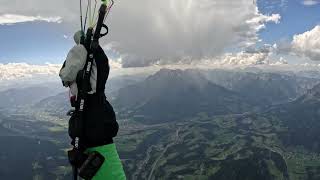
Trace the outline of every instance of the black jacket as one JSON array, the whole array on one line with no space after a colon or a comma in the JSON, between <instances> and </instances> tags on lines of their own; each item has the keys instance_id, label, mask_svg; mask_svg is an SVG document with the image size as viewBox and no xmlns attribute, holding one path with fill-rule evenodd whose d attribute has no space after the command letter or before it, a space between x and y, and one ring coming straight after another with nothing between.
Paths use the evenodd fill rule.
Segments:
<instances>
[{"instance_id":1,"label":"black jacket","mask_svg":"<svg viewBox=\"0 0 320 180\"><path fill-rule=\"evenodd\" d=\"M87 95L84 110L83 128L82 143L84 143L85 147L95 147L113 143L113 139L117 134L119 128L113 108L107 100L105 94L105 87L109 74L110 69L109 65L108 58L100 46L94 53L94 58L96 63L97 69L97 80L96 93L91 95ZM73 124L78 118L76 113L70 118L69 125L69 134L72 139L74 139L74 134L73 136L74 128ZM77 83L78 87L81 87L82 78L82 72L80 71L77 78Z\"/></svg>"}]
</instances>

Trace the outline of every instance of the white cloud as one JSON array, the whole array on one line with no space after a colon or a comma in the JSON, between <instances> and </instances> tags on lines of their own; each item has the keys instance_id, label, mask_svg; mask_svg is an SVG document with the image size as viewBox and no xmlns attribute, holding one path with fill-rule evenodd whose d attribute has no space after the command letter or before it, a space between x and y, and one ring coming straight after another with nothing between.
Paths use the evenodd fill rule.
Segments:
<instances>
[{"instance_id":1,"label":"white cloud","mask_svg":"<svg viewBox=\"0 0 320 180\"><path fill-rule=\"evenodd\" d=\"M1 0L0 3L0 14L15 14L24 16L37 17L37 16L44 17L61 17L61 18L64 22L68 22L79 23L78 21L79 13L79 0L56 0L52 1L44 0L46 1L40 0L24 0L22 5L19 1L9 0Z\"/></svg>"},{"instance_id":2,"label":"white cloud","mask_svg":"<svg viewBox=\"0 0 320 180\"><path fill-rule=\"evenodd\" d=\"M265 27L266 22L274 22L278 23L280 19L280 15L275 14L268 16L261 14L252 0L164 0L160 1L156 0L142 0L137 4L135 1L127 0L117 2L110 16L110 37L106 40L115 42L112 47L122 55L124 67L137 66L145 66L159 63L164 64L176 63L175 60L188 59L198 59L220 55L227 47L235 45L239 47L245 47L250 46L259 41L258 32Z\"/></svg>"},{"instance_id":3,"label":"white cloud","mask_svg":"<svg viewBox=\"0 0 320 180\"><path fill-rule=\"evenodd\" d=\"M250 19L246 20L246 31L240 32L245 34L242 34L241 38L245 38L245 41L241 43L246 47L254 46L256 43L261 41L258 34L261 30L266 28L266 23L272 22L277 24L280 23L281 17L279 14L273 14L269 16L259 13L258 8L256 8L255 16L254 16Z\"/></svg>"},{"instance_id":4,"label":"white cloud","mask_svg":"<svg viewBox=\"0 0 320 180\"><path fill-rule=\"evenodd\" d=\"M141 0L138 2L130 0L117 1L109 16L107 23L110 29L109 36L102 41L102 45L112 42L112 48L122 55L122 63L124 67L146 66L156 64L173 64L177 61L195 59L210 58L221 55L225 49L231 46L238 48L245 48L251 46L260 41L258 32L265 27L268 22L279 23L280 15L276 14L268 16L264 15L259 12L256 4L251 0ZM57 0L53 1L33 0L25 0L23 6L15 1L9 0L1 0L0 5L0 13L11 14L18 14L29 17L61 17L66 26L75 31L79 26L79 0Z\"/></svg>"},{"instance_id":5,"label":"white cloud","mask_svg":"<svg viewBox=\"0 0 320 180\"><path fill-rule=\"evenodd\" d=\"M122 67L122 63L120 62L122 62L121 58L116 60L112 59L109 58L109 64L111 69L121 69Z\"/></svg>"},{"instance_id":6,"label":"white cloud","mask_svg":"<svg viewBox=\"0 0 320 180\"><path fill-rule=\"evenodd\" d=\"M213 60L205 60L200 62L196 64L188 65L184 65L180 66L186 69L190 68L211 69L227 69L234 70L234 69L238 70L242 69L246 71L251 69L252 67L254 71L258 70L264 72L283 72L285 73L290 72L294 72L298 73L301 71L305 71L305 72L309 71L320 72L320 64L312 63L288 63L287 59L281 57L277 59L273 56L271 51L268 56L266 53L259 52L255 53L249 53L244 51L242 52L234 53L230 53L217 57ZM178 66L168 66L171 67L180 68Z\"/></svg>"},{"instance_id":7,"label":"white cloud","mask_svg":"<svg viewBox=\"0 0 320 180\"><path fill-rule=\"evenodd\" d=\"M253 27L254 27L257 32L260 31L260 30L265 28L265 23L269 22L273 22L277 24L280 23L281 16L278 14L273 14L270 16L268 16L257 13L256 17L253 18L246 21L246 23L252 26Z\"/></svg>"},{"instance_id":8,"label":"white cloud","mask_svg":"<svg viewBox=\"0 0 320 180\"><path fill-rule=\"evenodd\" d=\"M236 53L227 53L221 56L217 57L213 60L207 60L207 64L211 64L215 66L217 65L228 66L245 66L266 65L270 65L271 63L271 56L273 52L273 50L271 46L267 46L263 48L258 50L256 50L244 51Z\"/></svg>"},{"instance_id":9,"label":"white cloud","mask_svg":"<svg viewBox=\"0 0 320 180\"><path fill-rule=\"evenodd\" d=\"M26 78L30 78L42 76L53 76L57 78L62 64L52 64L48 63L44 65L35 65L24 63L15 63L1 64L0 62L0 81L14 80ZM111 67L111 70L117 70L121 69L121 64L117 61L110 60L109 62Z\"/></svg>"},{"instance_id":10,"label":"white cloud","mask_svg":"<svg viewBox=\"0 0 320 180\"><path fill-rule=\"evenodd\" d=\"M304 65L300 64L289 63L288 60L283 57L278 57L276 53L277 53L278 48L276 44L274 45L265 44L265 45L259 48L251 48L253 47L248 48L244 51L233 53L226 53L220 56L213 58L200 60L196 62L191 62L191 66L197 67L220 68L227 68L250 67L257 67L261 68L274 67L279 66L284 67L296 65L297 67Z\"/></svg>"},{"instance_id":11,"label":"white cloud","mask_svg":"<svg viewBox=\"0 0 320 180\"><path fill-rule=\"evenodd\" d=\"M268 64L267 54L263 53L256 53L238 52L240 53L233 54L229 54L229 53L222 56L222 60L220 62L218 61L216 62L226 65L230 65L234 66L241 65L247 66L248 65L255 65Z\"/></svg>"},{"instance_id":12,"label":"white cloud","mask_svg":"<svg viewBox=\"0 0 320 180\"><path fill-rule=\"evenodd\" d=\"M287 60L286 60L282 57L280 57L279 61L278 61L273 64L278 65L289 64Z\"/></svg>"},{"instance_id":13,"label":"white cloud","mask_svg":"<svg viewBox=\"0 0 320 180\"><path fill-rule=\"evenodd\" d=\"M320 25L318 25L311 30L294 36L291 45L292 46L291 49L294 54L302 57L306 57L312 60L320 61Z\"/></svg>"},{"instance_id":14,"label":"white cloud","mask_svg":"<svg viewBox=\"0 0 320 180\"><path fill-rule=\"evenodd\" d=\"M8 25L25 22L42 21L44 21L50 23L61 23L62 21L61 17L51 17L33 16L27 16L15 14L2 14L4 15L0 15L0 25Z\"/></svg>"},{"instance_id":15,"label":"white cloud","mask_svg":"<svg viewBox=\"0 0 320 180\"><path fill-rule=\"evenodd\" d=\"M31 65L24 63L10 63L8 64L0 64L0 81L5 80L13 80L21 78L30 78L36 75L54 75L58 76L58 73L60 69L61 65L48 64L46 65Z\"/></svg>"},{"instance_id":16,"label":"white cloud","mask_svg":"<svg viewBox=\"0 0 320 180\"><path fill-rule=\"evenodd\" d=\"M191 61L187 63L185 63L188 59L184 61L178 60L173 66L172 64L168 66L170 66L190 68L194 67L221 68L232 68L252 66L256 66L267 65L265 66L273 65L288 64L284 58L277 59L273 56L277 47L266 44L258 49L249 48L244 51L233 53L225 53L219 56L212 58L199 59L195 61ZM158 67L166 67L169 65L161 64L158 65Z\"/></svg>"},{"instance_id":17,"label":"white cloud","mask_svg":"<svg viewBox=\"0 0 320 180\"><path fill-rule=\"evenodd\" d=\"M302 4L307 6L311 6L316 5L320 3L320 1L316 0L303 0Z\"/></svg>"}]
</instances>

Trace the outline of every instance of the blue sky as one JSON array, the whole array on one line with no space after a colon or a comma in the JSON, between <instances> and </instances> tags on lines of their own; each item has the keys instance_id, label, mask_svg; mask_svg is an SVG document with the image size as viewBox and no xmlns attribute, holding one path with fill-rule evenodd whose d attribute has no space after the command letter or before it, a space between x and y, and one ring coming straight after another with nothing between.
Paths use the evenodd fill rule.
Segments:
<instances>
[{"instance_id":1,"label":"blue sky","mask_svg":"<svg viewBox=\"0 0 320 180\"><path fill-rule=\"evenodd\" d=\"M0 63L21 62L26 62L34 64L42 64L48 62L54 63L58 63L62 61L64 56L73 44L70 38L65 39L64 35L67 34L67 28L65 28L63 23L59 24L54 23L36 22L32 22L30 23L21 23L13 25L6 25L0 26L0 39L2 39L2 42L7 42L0 44L1 53L0 58Z\"/></svg>"},{"instance_id":2,"label":"blue sky","mask_svg":"<svg viewBox=\"0 0 320 180\"><path fill-rule=\"evenodd\" d=\"M32 22L25 22L8 25L0 25L0 38L2 42L0 44L0 63L25 62L32 64L55 63L62 63L63 59L66 55L67 51L73 46L73 42L70 31L71 28L65 23ZM303 5L301 0L258 0L258 6L261 13L268 15L276 13L281 15L281 22L278 24L268 22L266 28L259 33L262 43L274 44L282 40L286 40L290 41L295 34L300 34L310 30L320 23L320 3L315 5L309 6ZM0 15L7 13L0 11ZM68 37L64 37L66 34Z\"/></svg>"},{"instance_id":3,"label":"blue sky","mask_svg":"<svg viewBox=\"0 0 320 180\"><path fill-rule=\"evenodd\" d=\"M307 6L302 4L302 0L287 0L282 3L285 3L281 5L281 1L277 0L266 0L264 1L258 1L259 10L264 14L280 13L281 17L281 23L277 24L268 24L267 28L261 31L260 37L264 40L264 42L272 44L282 39L289 40L296 34L300 34L309 30L320 24L320 3L316 5L311 6Z\"/></svg>"}]
</instances>

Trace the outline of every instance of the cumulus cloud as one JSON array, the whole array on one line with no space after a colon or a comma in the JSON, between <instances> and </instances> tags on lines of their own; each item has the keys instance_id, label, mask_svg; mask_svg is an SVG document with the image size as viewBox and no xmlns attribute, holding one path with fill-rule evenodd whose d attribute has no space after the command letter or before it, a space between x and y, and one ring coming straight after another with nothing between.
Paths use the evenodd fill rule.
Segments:
<instances>
[{"instance_id":1,"label":"cumulus cloud","mask_svg":"<svg viewBox=\"0 0 320 180\"><path fill-rule=\"evenodd\" d=\"M116 2L107 22L110 29L109 36L101 42L103 46L111 42L112 48L121 55L123 67L129 67L146 66L156 64L172 64L181 61L187 62L203 58L210 58L218 56L227 48L231 46L238 48L244 48L251 46L260 41L258 32L265 27L268 22L278 23L281 17L277 14L273 14L269 16L261 14L258 9L256 3L251 0L164 0L160 1L156 0L141 0L138 2L130 0L121 0ZM57 0L53 1L33 0L25 0L23 6L15 1L9 0L2 0L0 3L0 14L18 14L29 17L61 17L61 20L69 27L75 31L75 28L79 27L79 0Z\"/></svg>"},{"instance_id":2,"label":"cumulus cloud","mask_svg":"<svg viewBox=\"0 0 320 180\"><path fill-rule=\"evenodd\" d=\"M288 60L284 57L280 56L276 56L278 52L278 47L276 44L272 45L268 44L264 44L263 46L259 47L249 47L243 51L232 53L225 53L212 59L213 58L198 60L200 61L191 62L191 67L217 68L226 68L230 69L242 67L258 67L263 69L266 68L279 67L277 66L285 67L289 67L286 65L294 65L297 67L304 66L304 64L300 64L288 63ZM310 64L310 66L315 67L320 67L319 65ZM184 65L181 62L180 65Z\"/></svg>"},{"instance_id":3,"label":"cumulus cloud","mask_svg":"<svg viewBox=\"0 0 320 180\"><path fill-rule=\"evenodd\" d=\"M243 31L242 33L246 33L239 37L247 39L244 45L248 47L251 46L253 46L257 43L255 42L261 41L258 36L258 32L261 30L266 28L266 23L271 22L273 22L277 24L280 23L281 16L278 14L272 14L271 16L267 16L259 13L257 8L255 17L252 18L248 20L246 20L247 31Z\"/></svg>"},{"instance_id":4,"label":"cumulus cloud","mask_svg":"<svg viewBox=\"0 0 320 180\"><path fill-rule=\"evenodd\" d=\"M267 58L267 54L263 53L254 53L242 52L238 52L240 53L232 54L228 53L226 54L222 57L222 61L220 62L219 63L227 65L257 65L266 64L268 63Z\"/></svg>"},{"instance_id":5,"label":"cumulus cloud","mask_svg":"<svg viewBox=\"0 0 320 180\"><path fill-rule=\"evenodd\" d=\"M277 61L274 63L272 64L277 65L282 65L289 64L287 60L282 57L280 57L279 61Z\"/></svg>"},{"instance_id":6,"label":"cumulus cloud","mask_svg":"<svg viewBox=\"0 0 320 180\"><path fill-rule=\"evenodd\" d=\"M1 64L0 62L0 81L9 80L13 80L25 78L32 78L38 76L54 76L58 78L58 75L62 64L50 64L48 63L44 65L36 65L24 63L15 63ZM118 61L110 60L109 63L112 69L112 70L116 70L121 69L121 65Z\"/></svg>"},{"instance_id":7,"label":"cumulus cloud","mask_svg":"<svg viewBox=\"0 0 320 180\"><path fill-rule=\"evenodd\" d=\"M67 0L69 1L61 0L48 1L36 0L27 0L23 1L23 3L17 1L7 0L1 0L0 5L0 15L8 14L25 16L28 17L42 17L46 18L51 17L61 17L63 21L67 21L70 22L76 20L79 16L79 5L78 7L79 1L77 0Z\"/></svg>"},{"instance_id":8,"label":"cumulus cloud","mask_svg":"<svg viewBox=\"0 0 320 180\"><path fill-rule=\"evenodd\" d=\"M246 67L253 66L260 67L265 66L263 67L271 66L288 64L287 60L282 57L278 58L275 55L277 49L276 45L266 44L260 47L249 47L242 51L233 53L224 53L218 56L211 58L201 59L194 61L190 60L186 64L185 61L180 61L173 65L169 65L169 66L191 68L197 67L212 68L231 68ZM169 67L166 65L160 65L157 67Z\"/></svg>"},{"instance_id":9,"label":"cumulus cloud","mask_svg":"<svg viewBox=\"0 0 320 180\"><path fill-rule=\"evenodd\" d=\"M320 61L320 26L318 25L311 30L303 33L301 34L296 35L293 37L293 41L291 43L291 51L295 54L299 56L308 58L312 60L319 61Z\"/></svg>"},{"instance_id":10,"label":"cumulus cloud","mask_svg":"<svg viewBox=\"0 0 320 180\"><path fill-rule=\"evenodd\" d=\"M0 25L8 25L25 22L42 21L52 23L61 23L61 17L51 17L33 16L28 16L13 14L2 14L4 15L0 15Z\"/></svg>"},{"instance_id":11,"label":"cumulus cloud","mask_svg":"<svg viewBox=\"0 0 320 180\"><path fill-rule=\"evenodd\" d=\"M311 6L319 4L320 2L319 0L303 0L302 4L307 6Z\"/></svg>"},{"instance_id":12,"label":"cumulus cloud","mask_svg":"<svg viewBox=\"0 0 320 180\"><path fill-rule=\"evenodd\" d=\"M46 65L32 65L24 63L10 63L8 64L0 64L0 81L3 80L12 80L22 78L27 78L32 77L36 75L58 75L61 65L48 64Z\"/></svg>"},{"instance_id":13,"label":"cumulus cloud","mask_svg":"<svg viewBox=\"0 0 320 180\"><path fill-rule=\"evenodd\" d=\"M153 64L168 64L183 60L197 59L216 56L223 52L226 47L236 44L241 47L246 47L254 44L259 41L258 32L265 27L266 22L273 22L278 23L280 19L280 15L276 14L269 16L264 15L259 12L256 5L250 0L165 0L161 1L153 0L143 0L138 3L130 0L125 0L117 2L112 12L110 22L110 36L108 41L113 41L113 48L122 55L124 67L139 66L145 66Z\"/></svg>"},{"instance_id":14,"label":"cumulus cloud","mask_svg":"<svg viewBox=\"0 0 320 180\"><path fill-rule=\"evenodd\" d=\"M215 65L236 66L244 66L265 65L269 65L273 62L271 62L271 57L274 52L274 47L270 45L267 44L257 49L251 47L245 50L237 53L227 53L223 55L216 58L215 60L211 62L211 64ZM207 63L208 63L210 64L210 59Z\"/></svg>"}]
</instances>

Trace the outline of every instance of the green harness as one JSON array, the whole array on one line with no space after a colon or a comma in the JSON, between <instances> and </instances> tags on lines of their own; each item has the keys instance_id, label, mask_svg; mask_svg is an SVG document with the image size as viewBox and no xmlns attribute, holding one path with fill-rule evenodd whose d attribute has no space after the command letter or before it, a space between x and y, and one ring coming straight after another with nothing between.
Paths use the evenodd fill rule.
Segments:
<instances>
[{"instance_id":1,"label":"green harness","mask_svg":"<svg viewBox=\"0 0 320 180\"><path fill-rule=\"evenodd\" d=\"M105 161L104 163L96 174L92 179L93 180L126 180L126 178L121 161L118 154L115 144L108 144L110 145L106 145L87 149L85 153L89 153L95 151L99 152L99 153L105 157Z\"/></svg>"}]
</instances>

